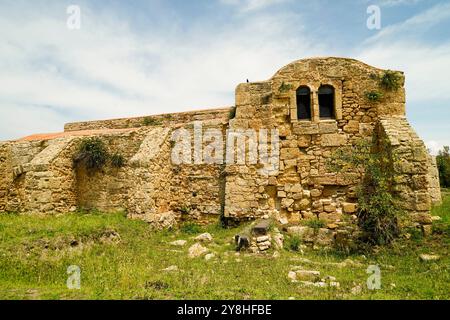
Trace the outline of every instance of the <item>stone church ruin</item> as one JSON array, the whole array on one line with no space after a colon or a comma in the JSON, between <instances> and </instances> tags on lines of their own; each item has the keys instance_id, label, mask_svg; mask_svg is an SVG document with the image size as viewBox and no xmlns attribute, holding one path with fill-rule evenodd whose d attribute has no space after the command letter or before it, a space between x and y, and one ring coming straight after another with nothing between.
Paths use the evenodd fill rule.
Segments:
<instances>
[{"instance_id":1,"label":"stone church ruin","mask_svg":"<svg viewBox=\"0 0 450 320\"><path fill-rule=\"evenodd\" d=\"M404 79L403 73L378 69L352 59L330 57L298 60L280 69L270 80L238 84L235 94L235 105L226 108L131 118L72 123L65 124L64 133L35 135L12 141L0 142L0 211L31 213L65 213L85 209L96 209L107 212L125 210L130 218L139 218L163 227L184 220L193 220L203 223L223 219L236 222L270 217L293 227L308 219L319 219L325 222L322 232L332 238L345 231L352 222L358 209L354 189L361 177L358 173L331 172L325 163L336 149L350 145L363 138L377 139L398 159L393 166L395 174L393 191L398 197L398 205L407 213L409 221L426 232L431 222L430 207L441 200L437 169L423 142L417 135L406 119ZM74 158L81 141L88 137L95 137L103 141L109 152L122 155L125 163L120 167L106 166L94 174L74 165ZM244 145L244 151L251 148L252 132L258 141L257 146L256 161L227 162L226 152L231 150L225 138L239 130L250 132ZM387 74L395 74L399 86L394 90L383 89L379 81ZM267 147L265 160L277 160L273 168L262 173L262 147ZM191 134L187 143L174 138L174 133L181 129ZM186 161L173 162L174 147L180 148ZM215 135L224 137L222 148L211 138ZM205 151L214 151L213 161L205 161ZM242 144L232 144L237 157ZM194 136L200 122L200 140ZM199 142L203 147L197 150Z\"/></svg>"}]
</instances>

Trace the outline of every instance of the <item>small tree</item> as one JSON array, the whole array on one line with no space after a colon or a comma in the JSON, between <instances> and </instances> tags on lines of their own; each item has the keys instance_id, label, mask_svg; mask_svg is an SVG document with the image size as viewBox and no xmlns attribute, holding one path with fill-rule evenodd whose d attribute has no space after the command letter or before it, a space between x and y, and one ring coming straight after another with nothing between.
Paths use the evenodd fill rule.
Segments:
<instances>
[{"instance_id":1,"label":"small tree","mask_svg":"<svg viewBox=\"0 0 450 320\"><path fill-rule=\"evenodd\" d=\"M450 187L450 150L449 146L444 146L443 150L440 150L436 158L438 170L439 170L439 175L440 183L441 187L445 187L446 188Z\"/></svg>"},{"instance_id":2,"label":"small tree","mask_svg":"<svg viewBox=\"0 0 450 320\"><path fill-rule=\"evenodd\" d=\"M364 241L374 244L386 244L392 241L399 233L399 218L401 211L396 208L391 186L392 186L393 174L391 158L388 151L378 148L373 144L366 140L361 140L351 146L348 146L337 149L330 160L329 167L333 170L339 172L357 172L361 174L362 178L357 187L357 194L359 207L357 212L358 224L364 232Z\"/></svg>"},{"instance_id":3,"label":"small tree","mask_svg":"<svg viewBox=\"0 0 450 320\"><path fill-rule=\"evenodd\" d=\"M380 79L380 85L386 90L390 91L394 91L398 90L401 86L401 79L400 75L396 72L395 71L388 70L387 69Z\"/></svg>"},{"instance_id":4,"label":"small tree","mask_svg":"<svg viewBox=\"0 0 450 320\"><path fill-rule=\"evenodd\" d=\"M110 161L112 166L116 168L120 168L124 166L125 164L125 160L124 156L119 153L114 153L114 154L110 156Z\"/></svg>"}]
</instances>

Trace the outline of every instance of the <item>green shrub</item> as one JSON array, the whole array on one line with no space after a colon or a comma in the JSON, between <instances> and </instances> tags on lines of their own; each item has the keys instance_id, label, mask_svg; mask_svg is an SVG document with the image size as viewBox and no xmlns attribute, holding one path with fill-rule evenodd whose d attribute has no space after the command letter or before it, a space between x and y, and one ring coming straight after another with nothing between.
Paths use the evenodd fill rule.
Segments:
<instances>
[{"instance_id":1,"label":"green shrub","mask_svg":"<svg viewBox=\"0 0 450 320\"><path fill-rule=\"evenodd\" d=\"M445 146L438 154L436 158L439 174L440 184L442 188L446 188L450 187L450 155L449 146Z\"/></svg>"},{"instance_id":2,"label":"green shrub","mask_svg":"<svg viewBox=\"0 0 450 320\"><path fill-rule=\"evenodd\" d=\"M399 211L394 204L392 195L383 185L382 179L374 178L373 176L366 178L366 187L359 190L359 197L358 201L360 208L358 212L358 221L360 226L365 232L366 240L371 243L376 244L388 244L401 233L400 232L398 223L399 219Z\"/></svg>"},{"instance_id":3,"label":"green shrub","mask_svg":"<svg viewBox=\"0 0 450 320\"><path fill-rule=\"evenodd\" d=\"M73 159L74 165L78 166L83 165L90 173L101 170L109 161L110 165L117 168L122 168L125 164L125 160L124 156L117 152L112 155L110 155L104 142L100 138L96 137L90 138L84 138L80 143L78 150Z\"/></svg>"},{"instance_id":4,"label":"green shrub","mask_svg":"<svg viewBox=\"0 0 450 320\"><path fill-rule=\"evenodd\" d=\"M401 84L401 78L396 71L387 70L380 79L380 86L389 91L394 91L400 88Z\"/></svg>"},{"instance_id":5,"label":"green shrub","mask_svg":"<svg viewBox=\"0 0 450 320\"><path fill-rule=\"evenodd\" d=\"M383 94L379 92L375 91L370 91L365 94L367 99L372 102L376 102L380 100L383 96Z\"/></svg>"},{"instance_id":6,"label":"green shrub","mask_svg":"<svg viewBox=\"0 0 450 320\"><path fill-rule=\"evenodd\" d=\"M229 118L230 120L235 118L236 114L236 107L232 107L230 110L229 114Z\"/></svg>"},{"instance_id":7,"label":"green shrub","mask_svg":"<svg viewBox=\"0 0 450 320\"><path fill-rule=\"evenodd\" d=\"M369 76L370 79L374 80L378 80L380 79L378 75L375 73L370 73Z\"/></svg>"},{"instance_id":8,"label":"green shrub","mask_svg":"<svg viewBox=\"0 0 450 320\"><path fill-rule=\"evenodd\" d=\"M422 230L419 228L414 227L411 227L407 228L406 232L410 234L410 239L415 242L419 242L423 241L424 238Z\"/></svg>"},{"instance_id":9,"label":"green shrub","mask_svg":"<svg viewBox=\"0 0 450 320\"><path fill-rule=\"evenodd\" d=\"M287 238L286 244L286 248L287 248L292 251L300 251L300 247L301 243L302 242L300 237L296 235L294 235Z\"/></svg>"},{"instance_id":10,"label":"green shrub","mask_svg":"<svg viewBox=\"0 0 450 320\"><path fill-rule=\"evenodd\" d=\"M78 151L74 158L74 163L77 165L83 164L88 171L94 171L102 169L106 163L108 159L108 153L105 144L98 138L95 137L91 138L87 138L82 140L79 147Z\"/></svg>"},{"instance_id":11,"label":"green shrub","mask_svg":"<svg viewBox=\"0 0 450 320\"><path fill-rule=\"evenodd\" d=\"M192 222L185 222L187 223L183 223L180 228L180 231L187 234L197 234L201 232L202 232L202 227Z\"/></svg>"},{"instance_id":12,"label":"green shrub","mask_svg":"<svg viewBox=\"0 0 450 320\"><path fill-rule=\"evenodd\" d=\"M388 151L378 147L366 140L360 140L354 145L340 148L335 151L328 164L331 170L342 172L360 172L363 176L357 188L358 205L358 224L364 232L364 236L362 240L371 244L387 244L400 234L399 225L399 220L402 213L395 204L395 200L392 191L392 183L393 177L392 162Z\"/></svg>"},{"instance_id":13,"label":"green shrub","mask_svg":"<svg viewBox=\"0 0 450 320\"><path fill-rule=\"evenodd\" d=\"M123 167L125 164L125 160L124 156L118 153L114 153L110 158L111 165L114 167L119 168Z\"/></svg>"},{"instance_id":14,"label":"green shrub","mask_svg":"<svg viewBox=\"0 0 450 320\"><path fill-rule=\"evenodd\" d=\"M161 121L160 120L153 117L145 117L143 120L143 125L146 126L154 126L161 125Z\"/></svg>"},{"instance_id":15,"label":"green shrub","mask_svg":"<svg viewBox=\"0 0 450 320\"><path fill-rule=\"evenodd\" d=\"M448 238L450 238L450 225L444 221L437 221L434 223L432 228L433 234L439 235L443 235Z\"/></svg>"},{"instance_id":16,"label":"green shrub","mask_svg":"<svg viewBox=\"0 0 450 320\"><path fill-rule=\"evenodd\" d=\"M283 81L280 86L279 88L279 92L282 93L287 92L291 90L293 86L291 84L287 84Z\"/></svg>"},{"instance_id":17,"label":"green shrub","mask_svg":"<svg viewBox=\"0 0 450 320\"><path fill-rule=\"evenodd\" d=\"M191 208L187 206L183 206L179 208L179 211L183 214L189 214L191 210Z\"/></svg>"},{"instance_id":18,"label":"green shrub","mask_svg":"<svg viewBox=\"0 0 450 320\"><path fill-rule=\"evenodd\" d=\"M326 226L326 222L322 220L318 219L307 219L309 220L305 220L303 224L306 226L310 227L314 229L318 229L323 228Z\"/></svg>"}]
</instances>

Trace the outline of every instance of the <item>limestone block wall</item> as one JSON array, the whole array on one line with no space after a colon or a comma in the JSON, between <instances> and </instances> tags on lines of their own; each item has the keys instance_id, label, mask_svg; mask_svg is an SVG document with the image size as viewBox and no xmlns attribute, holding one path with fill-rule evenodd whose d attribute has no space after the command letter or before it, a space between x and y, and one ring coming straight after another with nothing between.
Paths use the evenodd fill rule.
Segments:
<instances>
[{"instance_id":1,"label":"limestone block wall","mask_svg":"<svg viewBox=\"0 0 450 320\"><path fill-rule=\"evenodd\" d=\"M174 129L161 126L150 128L144 128L132 133L118 136L108 136L101 138L112 152L118 152L125 157L126 165L122 168L105 167L103 171L90 174L82 168L77 169L77 181L78 207L89 209L95 208L106 212L125 209L131 217L144 219L170 211L176 212L180 217L202 219L211 214L216 216L220 213L219 190L219 166L211 165L173 165L171 159L171 149L170 136Z\"/></svg>"},{"instance_id":2,"label":"limestone block wall","mask_svg":"<svg viewBox=\"0 0 450 320\"><path fill-rule=\"evenodd\" d=\"M428 187L429 185L428 191L430 195L432 204L434 205L434 204L438 205L438 204L442 203L441 191L440 186L439 173L436 160L436 157L430 155L429 158L428 165L429 163L427 179L428 179Z\"/></svg>"},{"instance_id":3,"label":"limestone block wall","mask_svg":"<svg viewBox=\"0 0 450 320\"><path fill-rule=\"evenodd\" d=\"M1 210L36 213L61 212L69 212L78 209L97 209L107 212L121 210L126 210L130 216L145 219L150 215L156 215L171 211L175 212L181 219L196 219L202 222L219 216L221 211L221 176L222 164L178 165L172 163L171 154L171 133L179 127L154 126L124 131L106 130L100 133L96 131L93 136L88 130L85 135L76 134L52 139L1 143L0 148ZM93 137L99 137L106 145L110 154L118 153L124 156L126 164L119 169L107 164L100 172L88 172L81 166L74 166L73 160L82 139ZM225 126L223 121L212 121L208 125L224 130ZM193 126L188 123L187 127Z\"/></svg>"},{"instance_id":4,"label":"limestone block wall","mask_svg":"<svg viewBox=\"0 0 450 320\"><path fill-rule=\"evenodd\" d=\"M2 210L7 211L38 213L51 211L62 212L67 212L75 204L74 200L75 198L73 186L73 174L70 161L69 163L64 155L64 150L71 144L72 139L57 139L50 141L24 141L16 143L11 142L3 145L4 159L2 171L3 200Z\"/></svg>"},{"instance_id":5,"label":"limestone block wall","mask_svg":"<svg viewBox=\"0 0 450 320\"><path fill-rule=\"evenodd\" d=\"M64 127L64 131L68 132L73 131L108 129L114 129L135 128L144 127L146 119L150 118L160 125L166 126L170 126L187 123L194 121L222 120L228 121L228 119L231 107L226 107L224 108L193 111L168 114L163 114L131 118L125 118L105 120L89 121L83 122L67 123Z\"/></svg>"},{"instance_id":6,"label":"limestone block wall","mask_svg":"<svg viewBox=\"0 0 450 320\"><path fill-rule=\"evenodd\" d=\"M169 197L170 201L169 206L170 210L174 211L180 214L180 219L194 219L202 223L206 223L212 220L217 221L223 209L223 199L225 194L224 167L223 161L219 161L212 163L206 162L207 147L209 143L213 141L207 134L209 130L213 130L225 136L230 112L228 112L225 119L221 118L202 121L202 129L196 134L201 133L201 137L198 137L199 141L202 146L202 150L197 154L201 156L202 163L196 163L195 159L196 155L195 144L194 123L185 123L182 128L192 134L192 141L189 141L187 147L191 150L192 160L189 164L176 164L171 157L174 150L172 144L175 140L172 140L175 130L180 129L180 126L174 128L169 134L169 138L165 147L167 148L167 160L163 163L166 168L169 164L170 175L163 175L162 182L169 185ZM225 140L217 141L221 146L217 151L223 158L226 149ZM170 177L168 182L166 177Z\"/></svg>"},{"instance_id":7,"label":"limestone block wall","mask_svg":"<svg viewBox=\"0 0 450 320\"><path fill-rule=\"evenodd\" d=\"M45 148L45 143L39 142L34 142L25 141L17 143L6 142L2 144L1 152L2 152L1 160L2 174L1 173L2 185L1 187L3 196L1 203L3 202L3 210L8 211L18 211L21 207L24 201L25 196L24 189L25 182L24 175L25 167L33 157Z\"/></svg>"},{"instance_id":8,"label":"limestone block wall","mask_svg":"<svg viewBox=\"0 0 450 320\"><path fill-rule=\"evenodd\" d=\"M48 146L31 160L25 171L25 191L26 197L23 205L21 211L40 213L51 212L64 212L73 211L76 207L75 173L73 169L71 156L75 148L74 139L70 137L48 141Z\"/></svg>"},{"instance_id":9,"label":"limestone block wall","mask_svg":"<svg viewBox=\"0 0 450 320\"><path fill-rule=\"evenodd\" d=\"M7 199L8 192L10 189L11 184L13 180L13 173L11 159L11 144L3 141L0 145L0 211L6 211Z\"/></svg>"},{"instance_id":10,"label":"limestone block wall","mask_svg":"<svg viewBox=\"0 0 450 320\"><path fill-rule=\"evenodd\" d=\"M132 182L128 191L127 206L129 214L145 217L147 215L153 215L169 211L171 198L170 193L170 186L172 179L172 172L170 163L169 130L164 128L158 128L148 131L138 151L130 161L129 175Z\"/></svg>"},{"instance_id":11,"label":"limestone block wall","mask_svg":"<svg viewBox=\"0 0 450 320\"><path fill-rule=\"evenodd\" d=\"M126 208L127 196L129 189L133 182L133 178L129 174L128 166L117 168L107 164L100 172L87 172L85 168L81 166L75 167L77 202L77 208L90 209L96 209L107 212L115 211ZM97 135L104 143L107 147L110 154L118 153L123 156L126 162L129 161L138 150L144 136L144 132L131 131L115 134L106 132L101 135ZM81 138L77 140L79 142Z\"/></svg>"},{"instance_id":12,"label":"limestone block wall","mask_svg":"<svg viewBox=\"0 0 450 320\"><path fill-rule=\"evenodd\" d=\"M379 128L380 142L385 142L392 155L393 167L395 176L394 181L394 190L398 199L397 205L409 214L411 218L410 221L425 225L431 224L431 218L429 214L432 204L440 201L440 193L435 190L439 185L436 163L432 161L432 157L428 153L425 144L417 135L413 129L409 124L405 117L391 117L380 119Z\"/></svg>"}]
</instances>

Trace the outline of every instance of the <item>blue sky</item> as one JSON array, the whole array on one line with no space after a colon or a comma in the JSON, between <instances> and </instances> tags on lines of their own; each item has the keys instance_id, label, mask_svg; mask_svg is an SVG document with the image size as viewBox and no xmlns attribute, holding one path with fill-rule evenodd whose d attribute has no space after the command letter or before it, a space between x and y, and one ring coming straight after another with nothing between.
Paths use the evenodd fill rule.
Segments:
<instances>
[{"instance_id":1,"label":"blue sky","mask_svg":"<svg viewBox=\"0 0 450 320\"><path fill-rule=\"evenodd\" d=\"M86 1L0 0L0 140L12 139L38 132L61 131L66 122L153 114L234 105L234 86L248 78L252 81L268 79L281 67L294 60L314 56L339 56L352 57L378 67L405 71L406 77L408 119L433 152L450 142L450 1L425 0L224 0ZM81 30L68 30L66 7L73 4L81 8ZM378 5L381 10L381 30L369 30L366 25L368 5Z\"/></svg>"}]
</instances>

